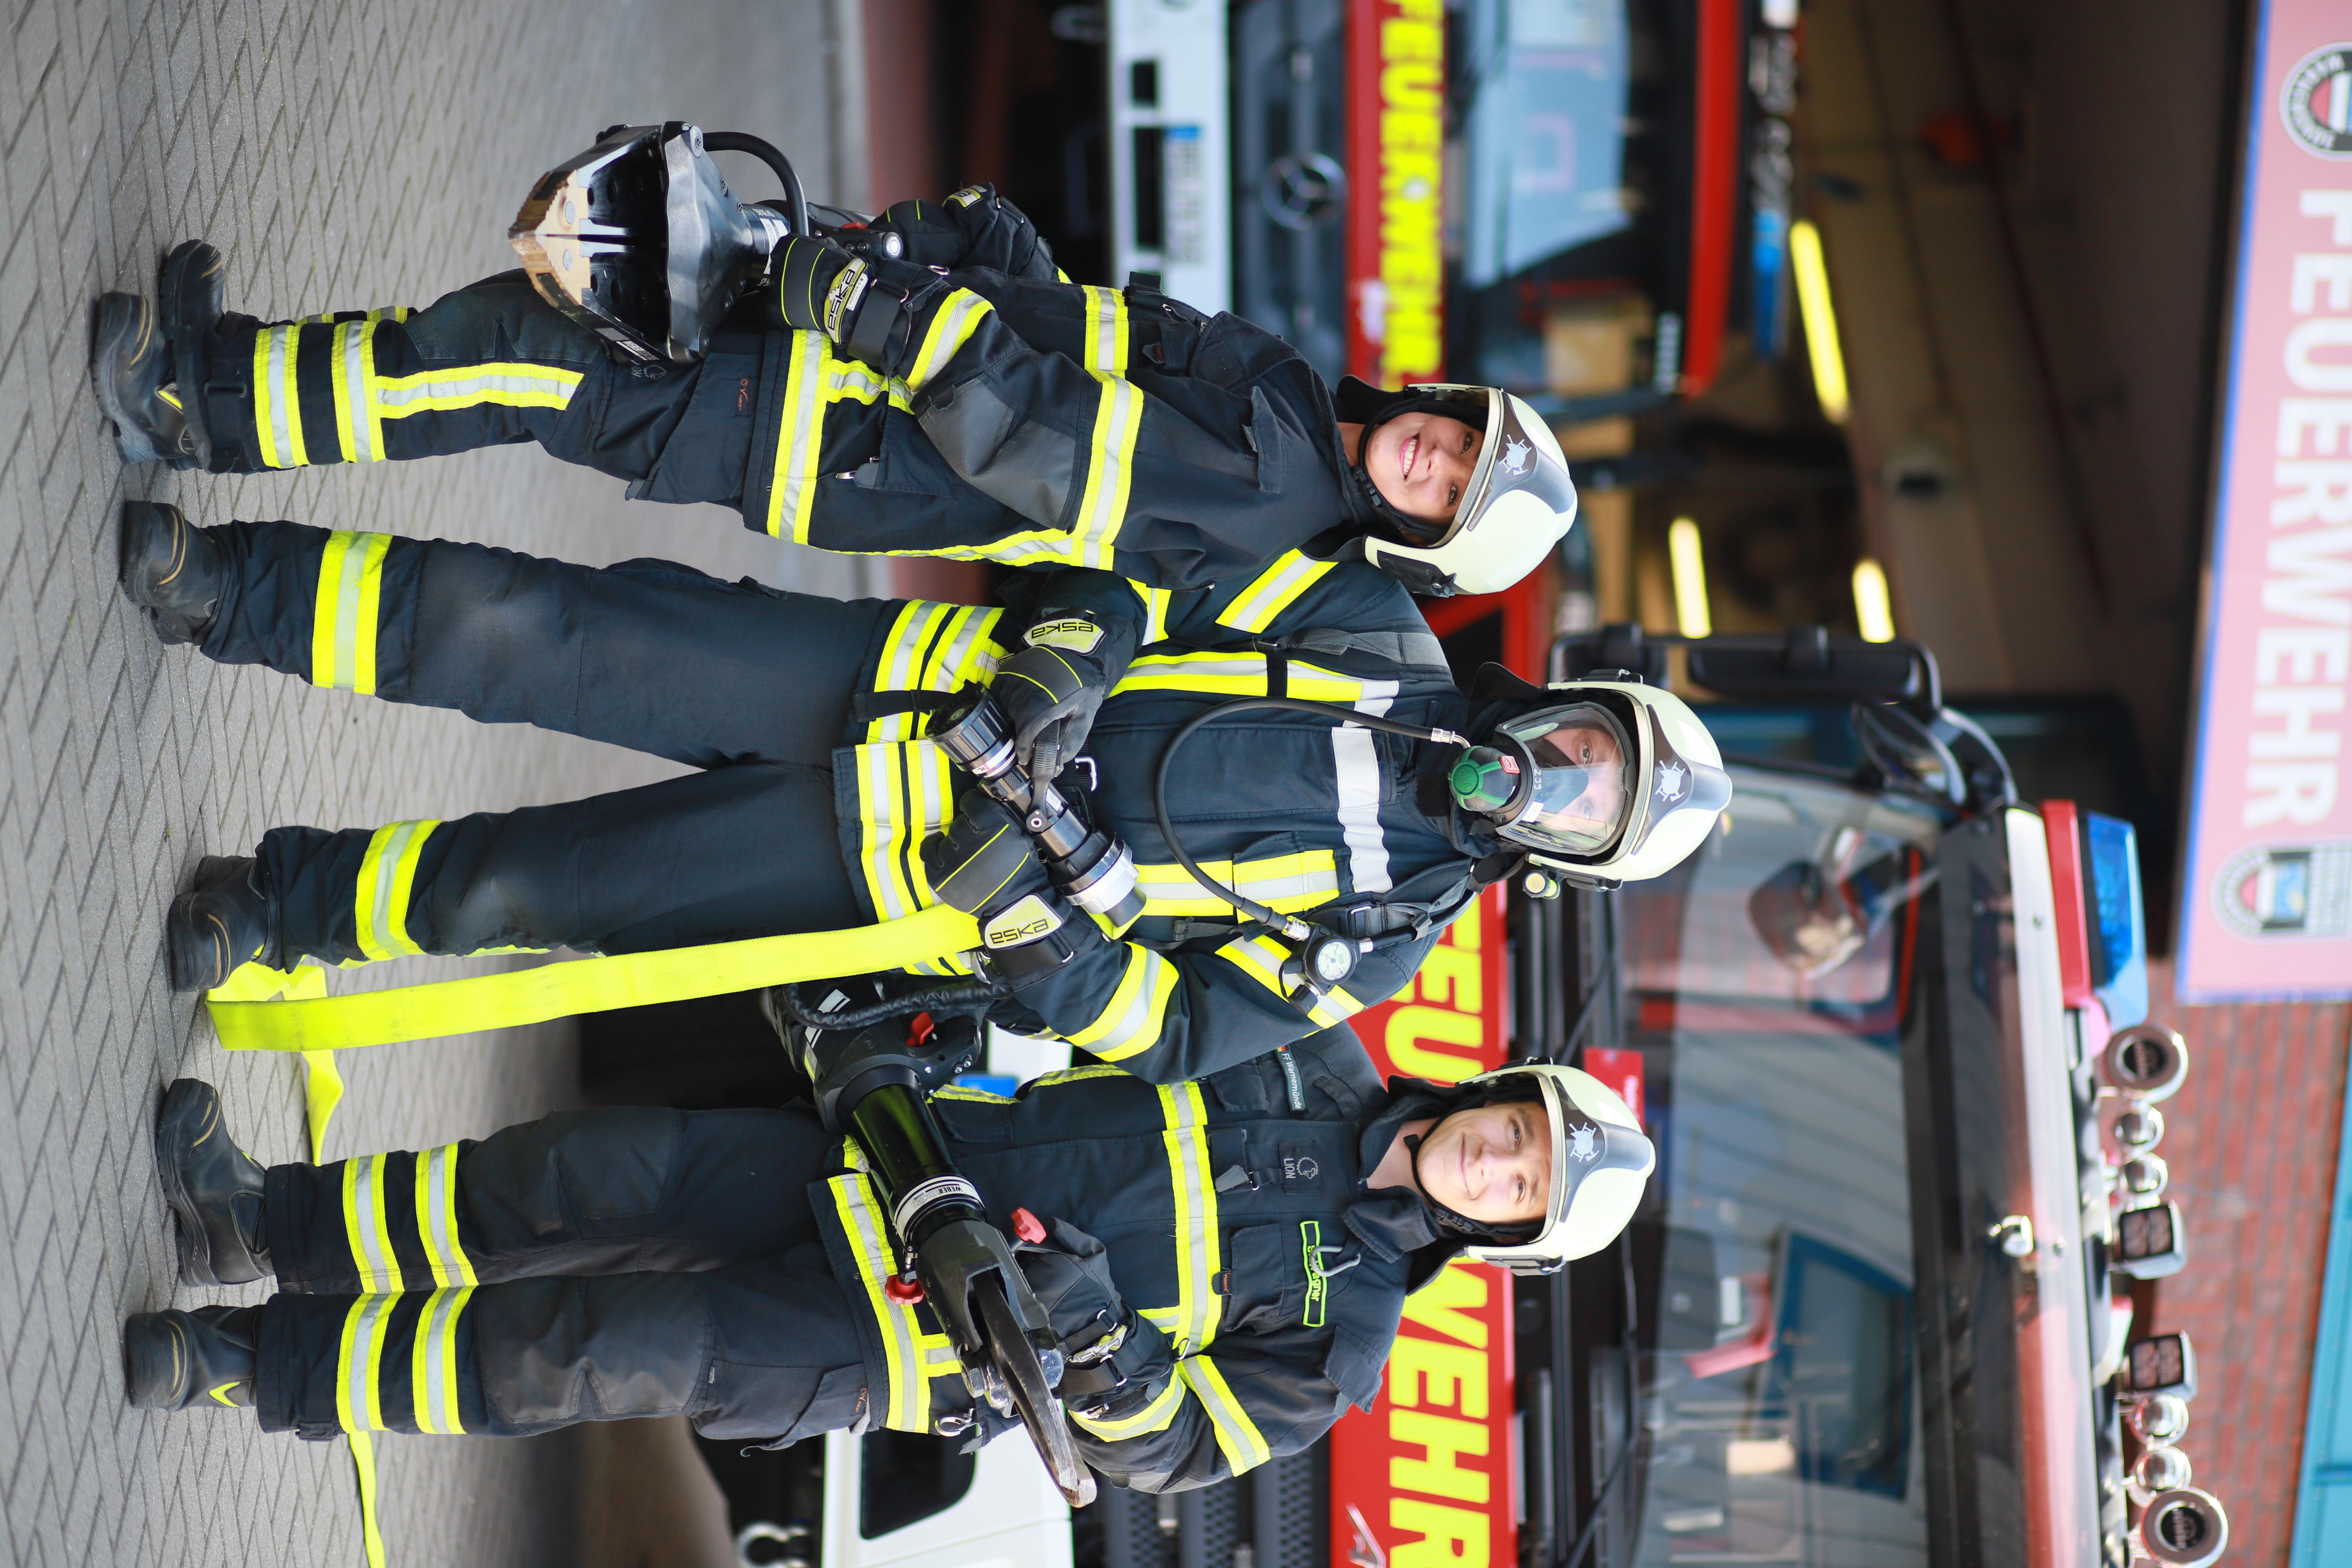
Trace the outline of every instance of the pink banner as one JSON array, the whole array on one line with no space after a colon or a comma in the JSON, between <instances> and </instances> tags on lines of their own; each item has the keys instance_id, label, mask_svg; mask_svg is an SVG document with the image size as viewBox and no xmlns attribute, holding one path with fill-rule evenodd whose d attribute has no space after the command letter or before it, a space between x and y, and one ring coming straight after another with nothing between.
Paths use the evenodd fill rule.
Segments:
<instances>
[{"instance_id":1,"label":"pink banner","mask_svg":"<svg viewBox=\"0 0 2352 1568\"><path fill-rule=\"evenodd\" d=\"M2257 43L2220 483L2205 622L2200 727L2181 910L2179 985L2183 1000L2352 996L2352 780L2347 780L2347 685L2352 685L2352 12L2339 0L2267 0Z\"/></svg>"}]
</instances>

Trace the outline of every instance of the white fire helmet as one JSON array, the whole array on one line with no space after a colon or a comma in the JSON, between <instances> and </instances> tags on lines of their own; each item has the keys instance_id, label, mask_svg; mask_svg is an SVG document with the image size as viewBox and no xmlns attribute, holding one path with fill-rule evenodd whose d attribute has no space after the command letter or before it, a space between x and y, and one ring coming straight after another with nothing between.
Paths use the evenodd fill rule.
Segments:
<instances>
[{"instance_id":1,"label":"white fire helmet","mask_svg":"<svg viewBox=\"0 0 2352 1568\"><path fill-rule=\"evenodd\" d=\"M1631 679L1557 682L1545 690L1552 700L1497 726L1454 763L1449 781L1457 805L1487 822L1499 837L1531 850L1536 863L1579 885L1601 889L1664 875L1704 843L1729 802L1731 787L1717 742L1687 702L1667 690Z\"/></svg>"},{"instance_id":2,"label":"white fire helmet","mask_svg":"<svg viewBox=\"0 0 2352 1568\"><path fill-rule=\"evenodd\" d=\"M1486 433L1471 479L1450 523L1435 542L1418 547L1369 536L1363 542L1364 559L1426 595L1492 594L1507 588L1536 568L1568 532L1577 514L1577 496L1567 464L1551 428L1529 404L1497 388L1454 384L1423 384L1403 389L1415 397L1461 405L1456 418Z\"/></svg>"},{"instance_id":3,"label":"white fire helmet","mask_svg":"<svg viewBox=\"0 0 2352 1568\"><path fill-rule=\"evenodd\" d=\"M1514 1244L1475 1244L1466 1248L1471 1257L1522 1273L1549 1273L1571 1260L1597 1252L1617 1237L1634 1215L1655 1163L1655 1151L1623 1099L1591 1075L1572 1067L1528 1062L1465 1079L1460 1087L1491 1086L1514 1076L1532 1077L1539 1084L1551 1131L1552 1167L1549 1210L1539 1231L1528 1240Z\"/></svg>"}]
</instances>

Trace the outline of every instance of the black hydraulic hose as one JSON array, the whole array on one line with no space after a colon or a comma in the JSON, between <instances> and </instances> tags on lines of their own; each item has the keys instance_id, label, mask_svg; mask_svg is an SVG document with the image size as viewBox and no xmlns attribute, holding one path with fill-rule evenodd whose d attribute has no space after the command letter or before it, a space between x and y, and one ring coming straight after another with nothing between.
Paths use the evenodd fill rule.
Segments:
<instances>
[{"instance_id":1,"label":"black hydraulic hose","mask_svg":"<svg viewBox=\"0 0 2352 1568\"><path fill-rule=\"evenodd\" d=\"M1225 716L1250 710L1273 709L1337 717L1361 727L1426 742L1444 739L1443 732L1330 703L1285 697L1244 698L1219 705L1188 721L1171 737L1160 760L1153 781L1153 802L1158 826L1176 860L1199 886L1220 895L1238 911L1276 931L1286 931L1293 920L1207 876L1177 837L1167 805L1167 781L1172 761L1183 743L1197 731Z\"/></svg>"},{"instance_id":2,"label":"black hydraulic hose","mask_svg":"<svg viewBox=\"0 0 2352 1568\"><path fill-rule=\"evenodd\" d=\"M804 1027L825 1029L861 1028L877 1023L926 1012L940 1014L981 1014L1011 993L987 982L967 981L933 987L863 1006L821 1012L808 1007L799 995L797 985L786 984L774 987L772 992L780 1011Z\"/></svg>"},{"instance_id":3,"label":"black hydraulic hose","mask_svg":"<svg viewBox=\"0 0 2352 1568\"><path fill-rule=\"evenodd\" d=\"M776 147L761 138L743 132L706 132L703 146L710 152L740 152L758 158L775 173L784 187L789 217L794 236L808 236L811 232L809 208L801 181L792 164Z\"/></svg>"}]
</instances>

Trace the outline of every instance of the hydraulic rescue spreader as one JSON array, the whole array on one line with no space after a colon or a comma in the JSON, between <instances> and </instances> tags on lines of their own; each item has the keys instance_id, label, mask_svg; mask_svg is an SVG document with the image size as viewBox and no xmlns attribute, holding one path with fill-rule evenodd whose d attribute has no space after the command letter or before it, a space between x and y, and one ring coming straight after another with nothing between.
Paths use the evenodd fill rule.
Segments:
<instances>
[{"instance_id":1,"label":"hydraulic rescue spreader","mask_svg":"<svg viewBox=\"0 0 2352 1568\"><path fill-rule=\"evenodd\" d=\"M826 1011L845 1011L846 996L835 990L814 1020L772 1016L814 1084L816 1104L827 1131L855 1137L890 1216L902 1268L885 1287L896 1300L928 1303L958 1357L972 1400L1024 1425L1048 1472L1071 1505L1082 1508L1095 1498L1095 1480L1076 1454L1059 1395L1066 1364L1047 1313L1031 1289L1004 1235L989 1220L976 1187L958 1171L927 1098L975 1054L980 1026L966 1018L935 1028L928 1015L856 1028L821 1027ZM1028 1240L1043 1239L1043 1226L1023 1210L1013 1219ZM799 1015L789 1000L771 992L768 1002Z\"/></svg>"}]
</instances>

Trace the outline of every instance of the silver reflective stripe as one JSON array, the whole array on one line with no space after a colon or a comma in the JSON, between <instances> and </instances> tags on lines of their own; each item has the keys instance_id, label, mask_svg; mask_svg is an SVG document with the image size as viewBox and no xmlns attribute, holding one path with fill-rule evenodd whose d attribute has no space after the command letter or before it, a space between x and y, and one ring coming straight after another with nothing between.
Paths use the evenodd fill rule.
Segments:
<instances>
[{"instance_id":1,"label":"silver reflective stripe","mask_svg":"<svg viewBox=\"0 0 2352 1568\"><path fill-rule=\"evenodd\" d=\"M399 1290L404 1284L398 1261L379 1222L384 1207L384 1195L381 1190L383 1155L367 1155L353 1161L352 1211L348 1217L353 1228L353 1250L360 1266L362 1292L371 1294L382 1289Z\"/></svg>"},{"instance_id":2,"label":"silver reflective stripe","mask_svg":"<svg viewBox=\"0 0 2352 1568\"><path fill-rule=\"evenodd\" d=\"M577 376L551 370L537 374L487 371L470 376L408 381L385 384L377 392L380 405L393 410L416 405L461 407L500 394L522 395L554 395L567 403L577 384Z\"/></svg>"},{"instance_id":3,"label":"silver reflective stripe","mask_svg":"<svg viewBox=\"0 0 2352 1568\"><path fill-rule=\"evenodd\" d=\"M1217 1312L1211 1249L1216 1239L1217 1218L1207 1168L1203 1107L1198 1087L1188 1084L1161 1089L1170 1145L1176 1157L1177 1244L1180 1251L1181 1300L1187 1314L1178 1331L1178 1356L1190 1355L1210 1342Z\"/></svg>"},{"instance_id":4,"label":"silver reflective stripe","mask_svg":"<svg viewBox=\"0 0 2352 1568\"><path fill-rule=\"evenodd\" d=\"M425 1171L424 1213L418 1217L434 1260L436 1283L472 1285L477 1280L458 1238L455 1207L455 1168L460 1149L454 1143L440 1146L420 1156Z\"/></svg>"},{"instance_id":5,"label":"silver reflective stripe","mask_svg":"<svg viewBox=\"0 0 2352 1568\"><path fill-rule=\"evenodd\" d=\"M796 539L803 499L814 479L818 453L813 449L825 399L822 382L829 347L822 332L807 331L794 334L793 364L788 369L787 414L791 422L789 442L778 457L776 479L777 494L771 501L772 534Z\"/></svg>"},{"instance_id":6,"label":"silver reflective stripe","mask_svg":"<svg viewBox=\"0 0 2352 1568\"><path fill-rule=\"evenodd\" d=\"M291 467L292 437L289 416L299 417L299 391L288 371L288 360L298 326L270 328L268 359L270 384L271 423L276 454L282 463Z\"/></svg>"},{"instance_id":7,"label":"silver reflective stripe","mask_svg":"<svg viewBox=\"0 0 2352 1568\"><path fill-rule=\"evenodd\" d=\"M455 1371L455 1342L458 1320L471 1293L470 1286L436 1289L426 1300L415 1340L412 1386L418 1395L415 1400L417 1424L425 1433L455 1436L463 1432Z\"/></svg>"},{"instance_id":8,"label":"silver reflective stripe","mask_svg":"<svg viewBox=\"0 0 2352 1568\"><path fill-rule=\"evenodd\" d=\"M940 690L954 690L959 683L959 675L976 640L983 630L994 626L994 616L976 611L966 613L963 623L953 635L940 657L932 678L940 682Z\"/></svg>"},{"instance_id":9,"label":"silver reflective stripe","mask_svg":"<svg viewBox=\"0 0 2352 1568\"><path fill-rule=\"evenodd\" d=\"M374 432L371 417L369 351L374 322L348 322L337 328L344 371L343 388L346 404L345 416L351 431L354 461L372 461L380 457L373 446Z\"/></svg>"},{"instance_id":10,"label":"silver reflective stripe","mask_svg":"<svg viewBox=\"0 0 2352 1568\"><path fill-rule=\"evenodd\" d=\"M904 1370L900 1386L888 1390L895 1405L888 1424L906 1431L927 1428L929 1411L912 1411L917 1394L929 1392L919 1345L908 1312L887 1309L878 1313L881 1331L891 1338L886 1363L894 1371ZM867 1268L885 1267L892 1255L874 1208L865 1199L863 1183L853 1177L836 1182L839 1211L845 1224L854 1227L855 1250Z\"/></svg>"},{"instance_id":11,"label":"silver reflective stripe","mask_svg":"<svg viewBox=\"0 0 2352 1568\"><path fill-rule=\"evenodd\" d=\"M397 956L403 948L415 948L405 928L406 909L395 910L393 904L398 880L397 869L412 841L420 830L429 832L438 822L410 821L395 824L383 846L374 883L375 898L370 914L370 929L385 951Z\"/></svg>"},{"instance_id":12,"label":"silver reflective stripe","mask_svg":"<svg viewBox=\"0 0 2352 1568\"><path fill-rule=\"evenodd\" d=\"M367 547L368 541L362 535L341 554L336 589L336 610L334 632L335 689L355 691L358 679L358 641L362 633L360 610L362 589L371 563L382 557ZM377 629L370 625L365 633L373 638Z\"/></svg>"},{"instance_id":13,"label":"silver reflective stripe","mask_svg":"<svg viewBox=\"0 0 2352 1568\"><path fill-rule=\"evenodd\" d=\"M1337 792L1337 815L1345 837L1353 894L1382 893L1391 888L1390 862L1380 819L1381 768L1374 734L1368 730L1342 725L1331 731Z\"/></svg>"},{"instance_id":14,"label":"silver reflective stripe","mask_svg":"<svg viewBox=\"0 0 2352 1568\"><path fill-rule=\"evenodd\" d=\"M377 1383L388 1319L401 1299L397 1296L369 1294L355 1301L345 1328L350 1355L341 1370L343 1411L347 1431L381 1430L381 1402Z\"/></svg>"}]
</instances>

